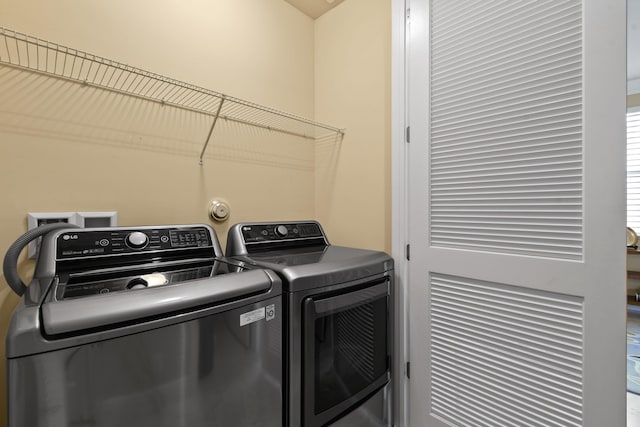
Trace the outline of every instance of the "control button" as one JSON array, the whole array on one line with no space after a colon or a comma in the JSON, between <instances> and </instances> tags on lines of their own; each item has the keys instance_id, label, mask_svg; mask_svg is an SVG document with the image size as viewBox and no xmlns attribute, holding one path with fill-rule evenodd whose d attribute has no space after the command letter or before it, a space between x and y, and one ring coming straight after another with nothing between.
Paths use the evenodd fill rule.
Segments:
<instances>
[{"instance_id":1,"label":"control button","mask_svg":"<svg viewBox=\"0 0 640 427\"><path fill-rule=\"evenodd\" d=\"M163 235L162 237L161 235L160 241L163 243L167 243L169 241L169 237L165 235Z\"/></svg>"},{"instance_id":2,"label":"control button","mask_svg":"<svg viewBox=\"0 0 640 427\"><path fill-rule=\"evenodd\" d=\"M108 239L101 239L99 242L100 246L104 246L102 247L108 246L110 242L109 241Z\"/></svg>"},{"instance_id":3,"label":"control button","mask_svg":"<svg viewBox=\"0 0 640 427\"><path fill-rule=\"evenodd\" d=\"M268 234L268 232L265 228L264 230L262 230L261 234L265 236L269 235Z\"/></svg>"},{"instance_id":4,"label":"control button","mask_svg":"<svg viewBox=\"0 0 640 427\"><path fill-rule=\"evenodd\" d=\"M286 226L284 225L279 225L275 228L275 232L277 236L282 237L286 237L288 233L288 230Z\"/></svg>"},{"instance_id":5,"label":"control button","mask_svg":"<svg viewBox=\"0 0 640 427\"><path fill-rule=\"evenodd\" d=\"M148 236L144 233L135 231L126 236L125 243L131 248L135 249L139 249L143 248L148 245L149 240Z\"/></svg>"}]
</instances>

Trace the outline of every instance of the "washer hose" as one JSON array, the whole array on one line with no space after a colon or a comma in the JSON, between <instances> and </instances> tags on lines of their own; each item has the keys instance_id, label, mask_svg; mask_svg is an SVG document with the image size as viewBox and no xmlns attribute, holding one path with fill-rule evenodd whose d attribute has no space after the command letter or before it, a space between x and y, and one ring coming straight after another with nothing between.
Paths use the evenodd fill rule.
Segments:
<instances>
[{"instance_id":1,"label":"washer hose","mask_svg":"<svg viewBox=\"0 0 640 427\"><path fill-rule=\"evenodd\" d=\"M3 273L8 284L11 288L18 296L22 296L26 290L27 286L20 278L17 271L17 265L19 256L22 250L28 243L37 238L45 235L54 230L65 228L77 228L77 225L66 223L53 223L40 226L30 230L21 236L10 246L5 255L3 263Z\"/></svg>"}]
</instances>

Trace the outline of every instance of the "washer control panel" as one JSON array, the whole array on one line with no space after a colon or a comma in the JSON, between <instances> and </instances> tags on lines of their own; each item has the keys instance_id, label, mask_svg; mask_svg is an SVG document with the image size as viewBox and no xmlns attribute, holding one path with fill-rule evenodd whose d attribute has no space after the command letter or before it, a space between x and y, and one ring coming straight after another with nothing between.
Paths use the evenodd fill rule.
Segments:
<instances>
[{"instance_id":1,"label":"washer control panel","mask_svg":"<svg viewBox=\"0 0 640 427\"><path fill-rule=\"evenodd\" d=\"M157 227L151 228L76 229L59 234L56 241L57 249L57 259L84 258L99 256L138 253L176 249L213 247L212 237L209 230L204 227Z\"/></svg>"},{"instance_id":2,"label":"washer control panel","mask_svg":"<svg viewBox=\"0 0 640 427\"><path fill-rule=\"evenodd\" d=\"M315 239L324 237L321 229L317 223L308 222L310 223L281 223L259 224L244 224L241 228L242 235L245 243L277 241L300 239Z\"/></svg>"}]
</instances>

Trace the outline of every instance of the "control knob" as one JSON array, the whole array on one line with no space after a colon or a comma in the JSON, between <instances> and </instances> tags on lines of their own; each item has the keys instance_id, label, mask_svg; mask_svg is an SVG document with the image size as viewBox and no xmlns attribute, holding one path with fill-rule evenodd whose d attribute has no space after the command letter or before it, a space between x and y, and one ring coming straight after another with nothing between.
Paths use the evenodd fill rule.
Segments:
<instances>
[{"instance_id":1,"label":"control knob","mask_svg":"<svg viewBox=\"0 0 640 427\"><path fill-rule=\"evenodd\" d=\"M277 225L275 229L275 234L280 237L286 237L288 233L288 230L286 226L284 225Z\"/></svg>"},{"instance_id":2,"label":"control knob","mask_svg":"<svg viewBox=\"0 0 640 427\"><path fill-rule=\"evenodd\" d=\"M144 233L136 231L127 235L125 239L125 243L131 248L136 249L141 249L148 245L149 240L148 236Z\"/></svg>"}]
</instances>

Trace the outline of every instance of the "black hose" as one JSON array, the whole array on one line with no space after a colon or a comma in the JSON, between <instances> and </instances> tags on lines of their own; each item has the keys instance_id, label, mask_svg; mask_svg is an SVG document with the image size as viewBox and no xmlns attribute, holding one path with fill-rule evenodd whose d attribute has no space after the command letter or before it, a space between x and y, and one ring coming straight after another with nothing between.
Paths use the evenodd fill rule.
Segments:
<instances>
[{"instance_id":1,"label":"black hose","mask_svg":"<svg viewBox=\"0 0 640 427\"><path fill-rule=\"evenodd\" d=\"M20 278L17 271L17 265L19 256L22 250L29 242L54 230L65 228L77 228L77 225L66 223L53 223L46 224L30 230L21 236L10 246L5 255L3 263L3 273L8 284L17 295L22 296L26 290L27 286Z\"/></svg>"}]
</instances>

